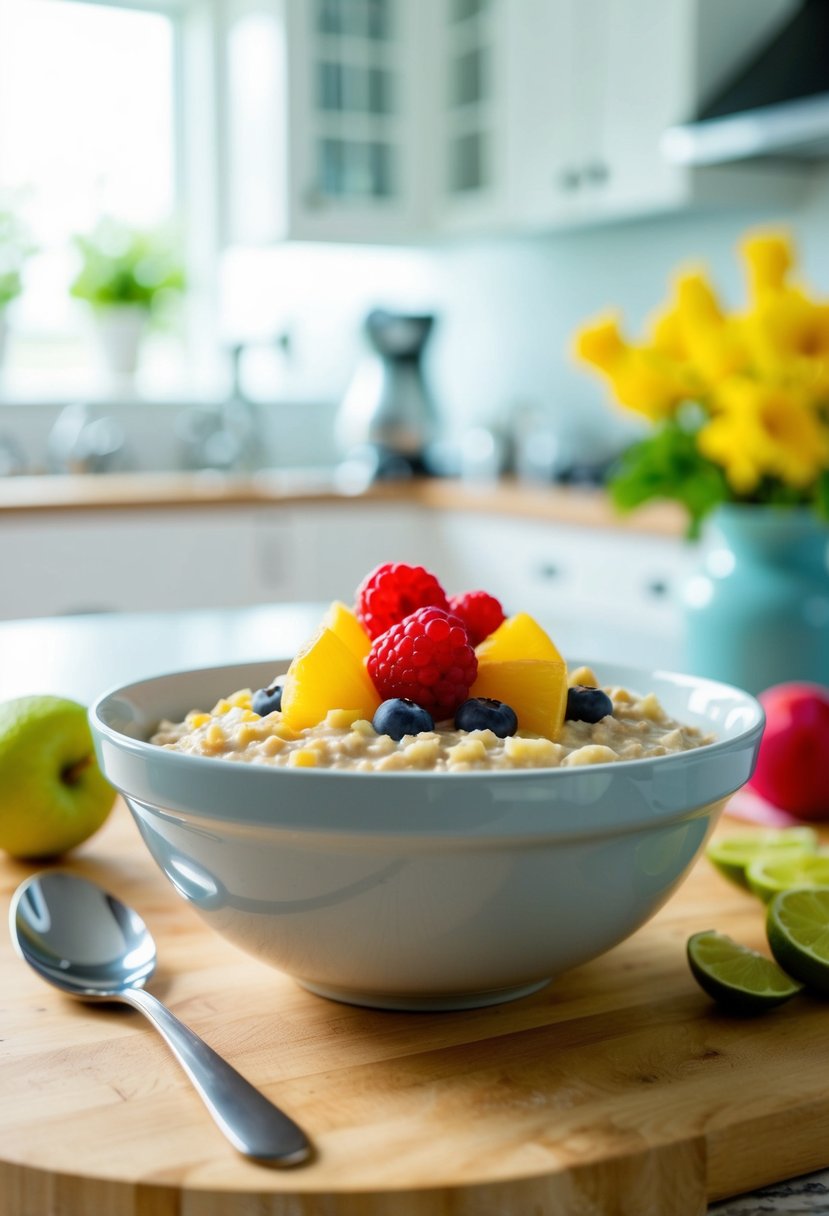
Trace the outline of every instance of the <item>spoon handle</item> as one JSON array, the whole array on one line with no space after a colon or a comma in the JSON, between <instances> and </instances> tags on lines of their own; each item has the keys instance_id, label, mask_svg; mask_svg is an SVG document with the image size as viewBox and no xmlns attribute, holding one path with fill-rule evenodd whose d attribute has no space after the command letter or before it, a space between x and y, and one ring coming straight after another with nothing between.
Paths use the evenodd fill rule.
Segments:
<instances>
[{"instance_id":1,"label":"spoon handle","mask_svg":"<svg viewBox=\"0 0 829 1216\"><path fill-rule=\"evenodd\" d=\"M218 1126L240 1153L264 1163L285 1166L300 1164L311 1156L312 1148L305 1134L296 1124L192 1031L175 1017L170 1010L148 991L135 988L121 993L122 1000L143 1012L164 1038L185 1070Z\"/></svg>"}]
</instances>

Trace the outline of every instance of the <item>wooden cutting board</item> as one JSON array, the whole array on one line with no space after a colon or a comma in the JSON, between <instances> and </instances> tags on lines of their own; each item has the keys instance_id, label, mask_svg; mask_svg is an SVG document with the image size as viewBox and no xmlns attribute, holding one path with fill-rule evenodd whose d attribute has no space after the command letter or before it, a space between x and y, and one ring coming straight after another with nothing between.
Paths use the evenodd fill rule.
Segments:
<instances>
[{"instance_id":1,"label":"wooden cutting board","mask_svg":"<svg viewBox=\"0 0 829 1216\"><path fill-rule=\"evenodd\" d=\"M150 859L126 810L120 804L105 828L64 864L111 889L139 909L157 938L161 965L150 986L180 1017L306 1127L319 1151L313 1165L273 1171L241 1160L218 1132L162 1040L137 1012L78 1004L44 985L15 954L4 931L0 941L0 1216L552 1216L699 1216L708 1201L829 1165L829 1008L802 996L761 1019L736 1019L719 1014L690 977L683 950L690 932L715 927L759 948L765 942L760 905L722 880L704 859L661 913L627 942L522 1001L472 1012L428 1014L369 1011L325 1001L219 939L176 897ZM34 867L0 860L0 896L7 907L14 888Z\"/></svg>"}]
</instances>

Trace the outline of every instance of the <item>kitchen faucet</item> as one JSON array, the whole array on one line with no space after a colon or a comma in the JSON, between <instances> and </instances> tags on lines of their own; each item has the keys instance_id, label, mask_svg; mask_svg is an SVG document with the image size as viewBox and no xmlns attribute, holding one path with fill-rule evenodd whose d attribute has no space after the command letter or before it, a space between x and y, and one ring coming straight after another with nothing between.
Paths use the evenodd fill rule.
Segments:
<instances>
[{"instance_id":1,"label":"kitchen faucet","mask_svg":"<svg viewBox=\"0 0 829 1216\"><path fill-rule=\"evenodd\" d=\"M229 346L231 365L231 389L228 399L216 407L194 407L186 411L178 421L177 431L181 445L181 463L188 469L211 468L228 472L252 471L261 466L267 442L263 429L262 406L250 397L244 387L242 373L244 354L249 347L277 345L285 354L291 350L290 333L284 331L272 338L252 341L240 340Z\"/></svg>"}]
</instances>

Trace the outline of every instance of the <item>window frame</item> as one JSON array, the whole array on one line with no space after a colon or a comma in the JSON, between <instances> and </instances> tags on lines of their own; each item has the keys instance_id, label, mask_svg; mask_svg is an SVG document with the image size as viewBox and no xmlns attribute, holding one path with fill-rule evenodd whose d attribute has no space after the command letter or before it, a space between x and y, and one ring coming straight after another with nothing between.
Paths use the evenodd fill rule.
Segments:
<instances>
[{"instance_id":1,"label":"window frame","mask_svg":"<svg viewBox=\"0 0 829 1216\"><path fill-rule=\"evenodd\" d=\"M173 215L181 222L184 244L183 256L190 288L184 302L184 353L186 381L199 379L195 369L203 368L210 387L226 376L219 351L218 296L221 206L219 187L222 151L219 130L216 83L220 80L219 18L222 0L77 0L88 6L159 14L171 20L173 49L173 149L172 182ZM12 400L0 385L0 402ZM194 384L195 389L205 389L205 384Z\"/></svg>"}]
</instances>

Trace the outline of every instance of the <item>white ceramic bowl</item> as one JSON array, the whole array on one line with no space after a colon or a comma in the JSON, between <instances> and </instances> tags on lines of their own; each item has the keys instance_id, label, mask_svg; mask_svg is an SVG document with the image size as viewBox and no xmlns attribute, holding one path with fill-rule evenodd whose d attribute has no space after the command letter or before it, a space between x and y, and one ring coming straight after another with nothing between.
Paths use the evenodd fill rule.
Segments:
<instances>
[{"instance_id":1,"label":"white ceramic bowl","mask_svg":"<svg viewBox=\"0 0 829 1216\"><path fill-rule=\"evenodd\" d=\"M656 693L669 714L717 734L713 746L653 759L570 768L461 773L375 773L266 767L176 753L146 742L162 717L179 719L192 707L210 708L224 693L267 685L278 665L256 663L178 673L134 683L103 695L89 712L102 771L124 796L150 852L179 894L220 934L318 994L351 1003L397 1009L458 1009L513 999L538 989L555 976L608 950L648 920L678 885L700 852L726 798L744 784L753 770L764 720L759 702L736 688L693 677L597 663L601 682Z\"/></svg>"}]
</instances>

